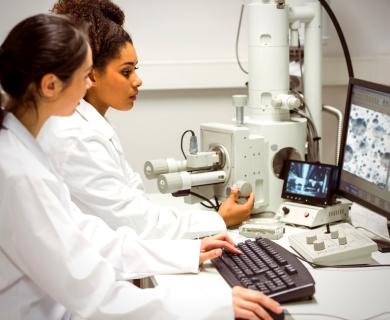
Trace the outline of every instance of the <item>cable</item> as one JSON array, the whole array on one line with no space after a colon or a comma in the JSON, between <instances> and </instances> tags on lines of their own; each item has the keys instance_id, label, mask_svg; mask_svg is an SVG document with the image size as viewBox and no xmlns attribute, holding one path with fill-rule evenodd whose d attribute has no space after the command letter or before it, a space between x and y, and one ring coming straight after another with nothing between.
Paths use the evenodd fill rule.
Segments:
<instances>
[{"instance_id":1,"label":"cable","mask_svg":"<svg viewBox=\"0 0 390 320\"><path fill-rule=\"evenodd\" d=\"M295 113L304 118L307 120L308 152L307 160L313 162L317 162L319 157L318 158L319 152L319 140L321 139L318 135L315 125L312 119L307 115L303 113L297 109L294 109L290 111L294 113Z\"/></svg>"},{"instance_id":2,"label":"cable","mask_svg":"<svg viewBox=\"0 0 390 320\"><path fill-rule=\"evenodd\" d=\"M332 318L342 320L351 320L348 318L340 317L340 316L322 313L289 313L289 315L294 316L312 316L310 317L316 316ZM367 318L361 319L362 320L372 320L376 318L380 317L387 314L390 314L390 311L386 311L378 314L376 314ZM354 320L356 320L355 318Z\"/></svg>"},{"instance_id":3,"label":"cable","mask_svg":"<svg viewBox=\"0 0 390 320\"><path fill-rule=\"evenodd\" d=\"M235 47L236 57L237 62L241 70L246 74L248 74L248 71L245 70L242 65L239 58L238 48L239 42L240 32L241 30L242 18L245 6L243 3L241 6L241 10L240 14L238 27L237 30Z\"/></svg>"},{"instance_id":4,"label":"cable","mask_svg":"<svg viewBox=\"0 0 390 320\"><path fill-rule=\"evenodd\" d=\"M353 79L354 75L352 63L349 51L344 35L336 17L326 0L319 0L320 3L326 11L332 22L335 28L340 40L344 54L347 66L349 77Z\"/></svg>"},{"instance_id":5,"label":"cable","mask_svg":"<svg viewBox=\"0 0 390 320\"><path fill-rule=\"evenodd\" d=\"M194 192L190 191L189 190L189 194L199 198L207 202L211 207L212 208L216 211L218 212L218 210L217 206L210 201L210 200L203 196ZM201 203L203 206L207 207L209 206L205 206L207 205Z\"/></svg>"},{"instance_id":6,"label":"cable","mask_svg":"<svg viewBox=\"0 0 390 320\"><path fill-rule=\"evenodd\" d=\"M377 314L368 318L362 319L363 320L372 320L379 317L383 315L390 314L390 311L387 311L383 312L379 314Z\"/></svg>"},{"instance_id":7,"label":"cable","mask_svg":"<svg viewBox=\"0 0 390 320\"><path fill-rule=\"evenodd\" d=\"M301 94L295 90L290 90L291 93L300 100L304 110L307 114L301 112L300 110L296 109L290 111L296 113L300 116L308 120L307 127L308 154L307 159L308 161L312 161L314 162L319 161L319 141L322 137L319 137L309 108Z\"/></svg>"},{"instance_id":8,"label":"cable","mask_svg":"<svg viewBox=\"0 0 390 320\"><path fill-rule=\"evenodd\" d=\"M214 196L215 203L216 203L217 211L218 213L221 204L220 203L217 196Z\"/></svg>"},{"instance_id":9,"label":"cable","mask_svg":"<svg viewBox=\"0 0 390 320\"><path fill-rule=\"evenodd\" d=\"M204 204L206 203L200 202L201 205L209 209L214 209L214 207L210 205L211 206Z\"/></svg>"},{"instance_id":10,"label":"cable","mask_svg":"<svg viewBox=\"0 0 390 320\"><path fill-rule=\"evenodd\" d=\"M186 133L191 132L192 136L195 136L195 134L193 130L188 130L184 131L181 137L181 151L185 159L187 159L187 157L184 151L183 146L183 141L185 134L188 134Z\"/></svg>"},{"instance_id":11,"label":"cable","mask_svg":"<svg viewBox=\"0 0 390 320\"><path fill-rule=\"evenodd\" d=\"M339 316L329 314L321 313L289 313L289 315L294 316L309 316L313 317L314 316L318 316L332 318L340 320L349 320L351 319L341 317Z\"/></svg>"},{"instance_id":12,"label":"cable","mask_svg":"<svg viewBox=\"0 0 390 320\"><path fill-rule=\"evenodd\" d=\"M338 129L336 139L336 157L335 161L337 166L339 162L340 151L341 147L341 142L343 127L343 116L341 111L336 108L332 106L327 105L323 105L323 109L336 115L338 123Z\"/></svg>"}]
</instances>

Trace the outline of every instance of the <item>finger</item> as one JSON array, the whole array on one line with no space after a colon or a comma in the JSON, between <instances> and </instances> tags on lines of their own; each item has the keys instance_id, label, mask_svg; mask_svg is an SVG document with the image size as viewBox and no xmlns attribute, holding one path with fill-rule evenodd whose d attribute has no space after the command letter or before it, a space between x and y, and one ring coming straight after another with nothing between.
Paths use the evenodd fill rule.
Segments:
<instances>
[{"instance_id":1,"label":"finger","mask_svg":"<svg viewBox=\"0 0 390 320\"><path fill-rule=\"evenodd\" d=\"M251 192L246 202L241 205L243 207L247 210L253 209L252 208L254 204L254 194L255 193Z\"/></svg>"},{"instance_id":2,"label":"finger","mask_svg":"<svg viewBox=\"0 0 390 320\"><path fill-rule=\"evenodd\" d=\"M211 259L218 257L222 254L222 250L220 249L215 249L206 252L200 253L200 259L199 263L200 265L204 262Z\"/></svg>"},{"instance_id":3,"label":"finger","mask_svg":"<svg viewBox=\"0 0 390 320\"><path fill-rule=\"evenodd\" d=\"M234 311L234 315L236 319L242 319L257 320L261 320L260 318L256 316L253 312L243 309L239 307L236 307Z\"/></svg>"},{"instance_id":4,"label":"finger","mask_svg":"<svg viewBox=\"0 0 390 320\"><path fill-rule=\"evenodd\" d=\"M237 248L233 245L225 241L221 240L213 240L206 244L203 249L204 251L208 251L212 249L221 248L223 248L234 253L241 254L242 252Z\"/></svg>"},{"instance_id":5,"label":"finger","mask_svg":"<svg viewBox=\"0 0 390 320\"><path fill-rule=\"evenodd\" d=\"M259 291L246 289L246 290L242 292L242 297L246 299L245 300L254 302L276 313L278 313L282 312L282 310L280 304L274 300L270 298L261 292Z\"/></svg>"},{"instance_id":6,"label":"finger","mask_svg":"<svg viewBox=\"0 0 390 320\"><path fill-rule=\"evenodd\" d=\"M232 185L230 194L228 198L229 199L235 201L237 200L238 196L239 188L238 190L237 186L233 186Z\"/></svg>"},{"instance_id":7,"label":"finger","mask_svg":"<svg viewBox=\"0 0 390 320\"><path fill-rule=\"evenodd\" d=\"M234 246L235 244L231 237L227 234L225 233L221 233L216 235L210 238L218 240L223 240L228 242Z\"/></svg>"},{"instance_id":8,"label":"finger","mask_svg":"<svg viewBox=\"0 0 390 320\"><path fill-rule=\"evenodd\" d=\"M260 306L259 304L252 302L244 300L240 300L237 304L241 309L244 309L250 312L251 312L257 316L261 319L266 320L273 320L271 316L267 313L265 309Z\"/></svg>"}]
</instances>

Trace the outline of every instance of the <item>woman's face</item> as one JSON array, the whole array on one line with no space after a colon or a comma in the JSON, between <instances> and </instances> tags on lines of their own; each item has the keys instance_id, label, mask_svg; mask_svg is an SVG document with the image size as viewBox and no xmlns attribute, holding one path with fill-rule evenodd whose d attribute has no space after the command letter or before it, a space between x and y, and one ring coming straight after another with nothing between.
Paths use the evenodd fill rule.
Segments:
<instances>
[{"instance_id":1,"label":"woman's face","mask_svg":"<svg viewBox=\"0 0 390 320\"><path fill-rule=\"evenodd\" d=\"M74 73L72 77L66 87L62 90L57 101L57 110L56 115L65 116L73 114L80 100L84 97L86 92L91 86L91 81L89 76L92 68L92 53L90 48L88 47L87 55L83 63Z\"/></svg>"},{"instance_id":2,"label":"woman's face","mask_svg":"<svg viewBox=\"0 0 390 320\"><path fill-rule=\"evenodd\" d=\"M138 60L137 57L136 52L132 44L128 42L120 49L119 56L111 60L102 71L94 70L93 75L93 84L91 90L90 89L91 94L88 93L87 98L102 114L104 114L108 107L123 111L130 110L133 106L135 100L138 93L138 88L142 85L142 81L138 76L136 72ZM92 99L88 99L89 95Z\"/></svg>"}]
</instances>

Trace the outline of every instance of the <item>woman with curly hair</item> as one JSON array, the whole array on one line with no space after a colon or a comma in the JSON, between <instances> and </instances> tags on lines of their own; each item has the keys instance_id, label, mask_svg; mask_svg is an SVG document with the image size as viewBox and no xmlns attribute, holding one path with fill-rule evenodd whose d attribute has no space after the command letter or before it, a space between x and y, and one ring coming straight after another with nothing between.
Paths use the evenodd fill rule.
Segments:
<instances>
[{"instance_id":1,"label":"woman with curly hair","mask_svg":"<svg viewBox=\"0 0 390 320\"><path fill-rule=\"evenodd\" d=\"M142 82L136 72L138 60L132 39L123 28L124 14L120 8L109 0L60 0L54 5L53 12L71 16L76 22L89 22L89 34L94 63L90 76L92 84L74 114L66 119L53 117L46 123L38 136L38 140L67 185L76 204L86 213L98 216L114 229L124 225L130 227L144 239L160 238L193 238L200 234L211 233L226 230L226 226L235 225L248 218L253 205L253 193L245 204L237 204L237 190L233 191L231 195L222 205L218 213L212 213L201 210L182 212L176 209L161 207L151 202L144 191L141 179L131 168L125 159L122 147L116 133L104 116L109 108L124 111L130 110L133 106ZM276 312L277 303L257 291L236 287L233 291L233 300L234 312L237 317L256 319L260 317L268 320L268 315L262 305Z\"/></svg>"},{"instance_id":2,"label":"woman with curly hair","mask_svg":"<svg viewBox=\"0 0 390 320\"><path fill-rule=\"evenodd\" d=\"M63 176L75 202L84 212L99 216L115 229L123 225L131 226L142 238L193 238L225 231L227 226L237 225L249 217L253 204L253 193L245 204L237 203L237 190L233 191L230 197L221 206L218 213L202 210L180 211L174 208L168 208L157 205L149 200L144 190L141 178L129 165L124 156L123 149L116 133L105 117L107 110L111 108L116 110L127 111L133 108L140 87L143 83L136 73L138 58L131 37L123 28L124 13L117 5L107 0L92 1L88 0L59 0L52 9L55 13L69 15L77 21L87 21L89 25L89 34L93 55L94 64L90 77L92 85L73 116L65 121L58 118L50 119L39 135L38 140L52 160L58 172Z\"/></svg>"}]
</instances>

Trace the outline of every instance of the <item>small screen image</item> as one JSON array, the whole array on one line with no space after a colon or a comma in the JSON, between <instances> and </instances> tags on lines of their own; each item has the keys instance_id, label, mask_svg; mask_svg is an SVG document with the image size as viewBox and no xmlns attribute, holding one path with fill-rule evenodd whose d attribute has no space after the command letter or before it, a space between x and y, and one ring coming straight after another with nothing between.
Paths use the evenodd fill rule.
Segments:
<instances>
[{"instance_id":1,"label":"small screen image","mask_svg":"<svg viewBox=\"0 0 390 320\"><path fill-rule=\"evenodd\" d=\"M282 195L283 198L299 202L321 205L331 204L337 179L337 167L331 165L316 163L312 163L297 161L288 161L286 165L284 185Z\"/></svg>"}]
</instances>

